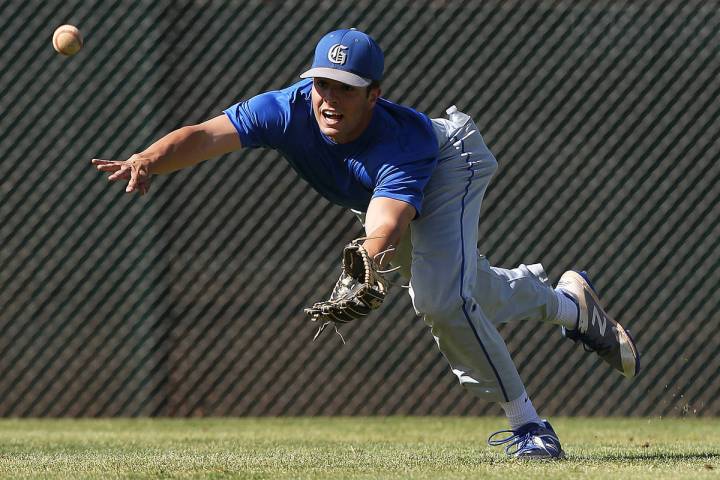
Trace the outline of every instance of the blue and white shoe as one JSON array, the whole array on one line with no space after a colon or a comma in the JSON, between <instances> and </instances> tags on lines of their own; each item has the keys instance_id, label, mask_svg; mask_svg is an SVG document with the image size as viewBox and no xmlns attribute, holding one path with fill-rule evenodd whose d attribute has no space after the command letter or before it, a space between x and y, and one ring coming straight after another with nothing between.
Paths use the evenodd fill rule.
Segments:
<instances>
[{"instance_id":1,"label":"blue and white shoe","mask_svg":"<svg viewBox=\"0 0 720 480\"><path fill-rule=\"evenodd\" d=\"M602 359L628 378L632 378L640 372L640 354L628 330L616 321L607 315L602 306L596 291L590 281L586 272L567 271L562 276L556 288L564 293L577 304L579 312L578 327L572 331L563 327L562 332L564 336L576 342L581 341L586 351L597 353Z\"/></svg>"},{"instance_id":2,"label":"blue and white shoe","mask_svg":"<svg viewBox=\"0 0 720 480\"><path fill-rule=\"evenodd\" d=\"M488 439L488 445L493 446L501 446L507 444L505 447L505 453L511 457L521 459L561 459L565 457L558 437L550 424L547 420L543 420L543 424L531 423L526 424L515 430L504 430L493 433ZM502 438L494 438L498 436L502 436Z\"/></svg>"}]
</instances>

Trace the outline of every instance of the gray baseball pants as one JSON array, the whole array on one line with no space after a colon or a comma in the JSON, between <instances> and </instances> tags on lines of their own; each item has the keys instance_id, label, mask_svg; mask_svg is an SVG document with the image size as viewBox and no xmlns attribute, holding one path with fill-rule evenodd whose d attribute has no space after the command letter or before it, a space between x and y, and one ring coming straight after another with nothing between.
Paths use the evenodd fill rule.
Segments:
<instances>
[{"instance_id":1,"label":"gray baseball pants","mask_svg":"<svg viewBox=\"0 0 720 480\"><path fill-rule=\"evenodd\" d=\"M559 305L541 264L523 265L511 270L492 267L477 249L479 220L482 200L497 164L472 119L452 107L448 111L449 119L432 119L440 147L438 165L425 189L421 215L411 223L409 233L404 236L391 262L410 283L410 293L416 313L422 316L432 332L438 346L462 385L473 394L490 401L506 402L519 398L525 389L505 343L495 326L501 323L519 320L547 321L555 317Z\"/></svg>"}]
</instances>

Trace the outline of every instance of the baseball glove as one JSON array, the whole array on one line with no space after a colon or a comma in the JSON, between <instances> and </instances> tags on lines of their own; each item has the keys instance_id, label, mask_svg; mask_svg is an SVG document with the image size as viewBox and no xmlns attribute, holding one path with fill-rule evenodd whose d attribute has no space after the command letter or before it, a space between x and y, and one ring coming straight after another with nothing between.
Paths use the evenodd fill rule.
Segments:
<instances>
[{"instance_id":1,"label":"baseball glove","mask_svg":"<svg viewBox=\"0 0 720 480\"><path fill-rule=\"evenodd\" d=\"M373 310L378 308L384 300L387 292L387 283L375 262L360 243L360 238L348 244L343 250L342 265L342 273L333 290L329 300L316 303L304 310L311 320L323 322L315 337L319 335L328 324L332 322L337 329L337 324L349 322L367 315Z\"/></svg>"}]
</instances>

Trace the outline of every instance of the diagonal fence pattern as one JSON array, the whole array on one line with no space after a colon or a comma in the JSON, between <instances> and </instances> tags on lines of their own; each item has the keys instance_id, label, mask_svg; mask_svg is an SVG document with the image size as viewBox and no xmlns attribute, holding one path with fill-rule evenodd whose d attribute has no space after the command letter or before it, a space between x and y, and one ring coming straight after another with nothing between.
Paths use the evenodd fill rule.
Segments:
<instances>
[{"instance_id":1,"label":"diagonal fence pattern","mask_svg":"<svg viewBox=\"0 0 720 480\"><path fill-rule=\"evenodd\" d=\"M385 97L440 117L451 103L472 115L501 165L483 204L480 248L496 266L542 261L553 282L569 267L589 269L611 313L630 327L643 353L644 372L630 384L547 326L519 322L501 328L537 408L545 415L720 415L720 302L714 288L719 284L720 111L720 18L716 3L699 1L462 1L458 0L346 1L34 1L2 0L0 4L0 208L0 416L23 416L497 414L500 409L471 398L457 383L402 289L396 288L380 313L343 329L347 344L328 334L312 343L315 327L304 320L301 308L328 293L337 276L341 246L362 232L353 215L320 199L274 151L243 151L155 181L150 196L131 198L90 168L91 157L124 159L176 127L208 119L242 98L290 84L311 61L314 44L326 30L354 26L369 32L386 50ZM77 25L85 35L86 48L73 58L61 58L51 48L52 30L63 22Z\"/></svg>"}]
</instances>

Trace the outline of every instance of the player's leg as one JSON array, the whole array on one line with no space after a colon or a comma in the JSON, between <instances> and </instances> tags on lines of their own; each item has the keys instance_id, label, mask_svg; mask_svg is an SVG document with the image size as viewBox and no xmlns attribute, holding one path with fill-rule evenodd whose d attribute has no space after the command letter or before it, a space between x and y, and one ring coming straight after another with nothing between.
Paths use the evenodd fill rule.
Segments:
<instances>
[{"instance_id":1,"label":"player's leg","mask_svg":"<svg viewBox=\"0 0 720 480\"><path fill-rule=\"evenodd\" d=\"M454 130L452 144L443 149L437 167L425 189L422 214L411 225L412 257L410 291L416 311L429 325L440 349L446 357L463 385L478 396L495 401L508 401L519 397L524 391L524 387L502 338L473 297L473 289L476 278L476 258L477 228L482 197L497 164L486 148L476 148L479 152L473 152L468 148L473 136L480 137L476 129L447 125L448 130Z\"/></svg>"},{"instance_id":2,"label":"player's leg","mask_svg":"<svg viewBox=\"0 0 720 480\"><path fill-rule=\"evenodd\" d=\"M559 457L562 451L557 437L549 426L539 418L527 396L524 386L501 336L475 297L477 277L477 245L478 223L482 198L497 165L471 120L464 122L447 122L443 126L456 129L448 136L453 138L442 150L439 164L426 188L422 215L411 224L412 248L411 293L416 310L431 328L436 342L463 386L472 393L484 399L500 402L508 415L518 451L508 452L523 457Z\"/></svg>"},{"instance_id":3,"label":"player's leg","mask_svg":"<svg viewBox=\"0 0 720 480\"><path fill-rule=\"evenodd\" d=\"M595 352L606 362L628 378L633 378L640 370L640 355L630 334L622 325L607 315L586 274L569 271L563 275L556 289L551 288L544 270L540 264L521 266L511 270L491 267L483 256L478 256L478 279L475 290L475 296L489 318L496 324L519 320L544 321L560 325L565 336L573 341L582 342L587 350Z\"/></svg>"},{"instance_id":4,"label":"player's leg","mask_svg":"<svg viewBox=\"0 0 720 480\"><path fill-rule=\"evenodd\" d=\"M521 265L514 269L504 269L491 266L485 256L479 255L477 263L478 278L475 287L475 297L483 307L486 313L496 325L512 321L523 320L529 320L551 322L555 323L558 309L558 296L550 285L543 267L539 264L527 265Z\"/></svg>"},{"instance_id":5,"label":"player's leg","mask_svg":"<svg viewBox=\"0 0 720 480\"><path fill-rule=\"evenodd\" d=\"M477 279L475 283L474 296L485 314L495 325L518 320L530 320L550 322L573 329L576 323L577 309L570 316L566 314L566 318L572 318L573 323L564 324L558 317L559 298L567 300L566 296L553 289L541 264L521 265L514 269L504 269L491 266L485 256L477 252ZM406 234L399 244L390 263L392 268L397 268L403 278L410 280L411 275L412 247L410 234ZM365 213L353 210L353 212L364 226Z\"/></svg>"}]
</instances>

